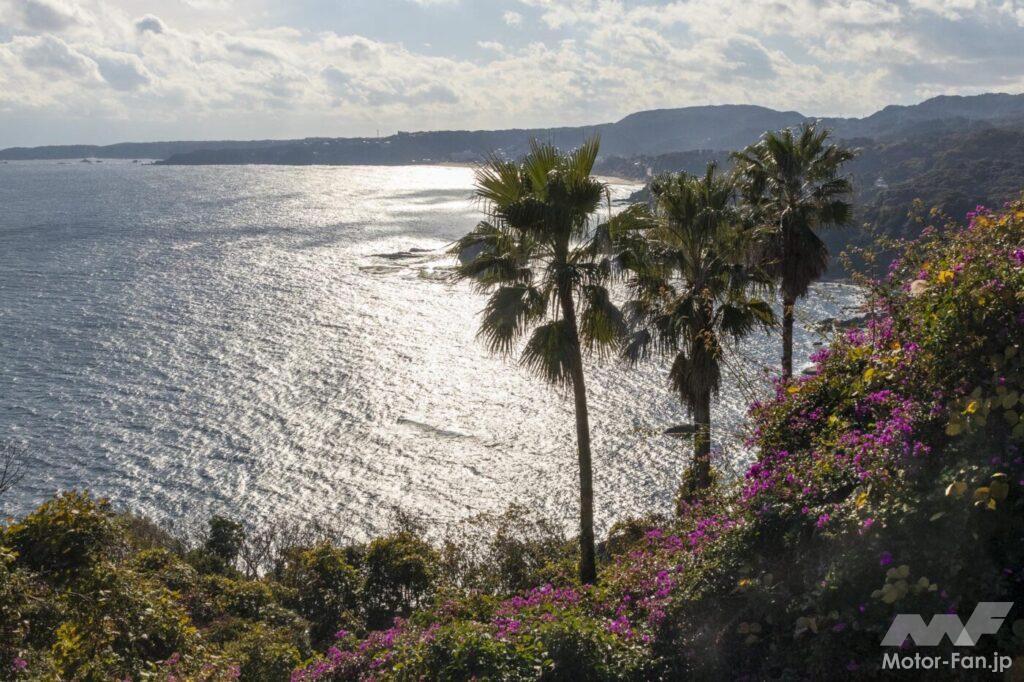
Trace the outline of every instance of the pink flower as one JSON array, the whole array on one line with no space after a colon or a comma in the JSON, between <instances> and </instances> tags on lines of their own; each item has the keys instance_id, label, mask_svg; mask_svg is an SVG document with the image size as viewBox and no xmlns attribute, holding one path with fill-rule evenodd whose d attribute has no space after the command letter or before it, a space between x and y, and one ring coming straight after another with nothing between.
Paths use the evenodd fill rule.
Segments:
<instances>
[{"instance_id":1,"label":"pink flower","mask_svg":"<svg viewBox=\"0 0 1024 682\"><path fill-rule=\"evenodd\" d=\"M12 666L15 671L21 672L26 670L28 666L28 662L24 659L19 657L13 658Z\"/></svg>"}]
</instances>

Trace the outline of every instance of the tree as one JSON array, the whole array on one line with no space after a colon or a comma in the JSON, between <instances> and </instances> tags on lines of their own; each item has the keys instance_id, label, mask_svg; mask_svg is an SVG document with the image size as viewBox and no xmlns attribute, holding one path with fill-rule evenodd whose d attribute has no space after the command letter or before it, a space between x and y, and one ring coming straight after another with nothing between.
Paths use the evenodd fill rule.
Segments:
<instances>
[{"instance_id":1,"label":"tree","mask_svg":"<svg viewBox=\"0 0 1024 682\"><path fill-rule=\"evenodd\" d=\"M671 356L670 383L694 419L694 456L690 480L698 490L710 486L711 401L720 388L724 340L737 342L758 327L770 327L775 320L769 303L754 295L758 289L768 290L771 281L763 271L745 264L751 233L742 227L734 201L734 186L710 164L703 178L683 173L658 178L651 183L652 205L635 205L612 219L609 228L617 263L627 274L631 298L624 308L631 329L621 353L632 364L655 354Z\"/></svg>"},{"instance_id":2,"label":"tree","mask_svg":"<svg viewBox=\"0 0 1024 682\"><path fill-rule=\"evenodd\" d=\"M23 462L27 459L25 451L15 443L8 441L0 441L0 498L19 483L23 477Z\"/></svg>"},{"instance_id":3,"label":"tree","mask_svg":"<svg viewBox=\"0 0 1024 682\"><path fill-rule=\"evenodd\" d=\"M224 567L234 567L245 539L245 531L243 526L237 522L215 514L209 521L209 533L205 542L205 549L222 563Z\"/></svg>"},{"instance_id":4,"label":"tree","mask_svg":"<svg viewBox=\"0 0 1024 682\"><path fill-rule=\"evenodd\" d=\"M567 155L547 144L532 143L530 152L521 163L492 158L476 172L476 195L483 201L487 218L455 245L452 251L459 256L458 278L469 279L491 295L484 309L479 333L493 353L514 354L520 338L531 332L521 351L521 363L551 384L571 388L574 399L580 487L580 580L592 584L597 579L593 523L594 494L588 411L582 353L614 347L623 331L622 315L612 303L604 285L610 273L609 261L600 257L590 222L606 193L606 187L590 175L600 143L595 137Z\"/></svg>"},{"instance_id":5,"label":"tree","mask_svg":"<svg viewBox=\"0 0 1024 682\"><path fill-rule=\"evenodd\" d=\"M779 284L783 303L783 344L782 373L785 378L792 377L792 353L795 300L806 295L809 287L823 275L828 265L828 250L816 231L822 228L849 224L852 217L852 205L845 199L853 192L849 180L839 175L842 165L855 157L853 150L828 142L830 132L805 123L796 133L790 129L767 133L756 143L733 155L743 200L751 220L770 229L759 243L758 256Z\"/></svg>"}]
</instances>

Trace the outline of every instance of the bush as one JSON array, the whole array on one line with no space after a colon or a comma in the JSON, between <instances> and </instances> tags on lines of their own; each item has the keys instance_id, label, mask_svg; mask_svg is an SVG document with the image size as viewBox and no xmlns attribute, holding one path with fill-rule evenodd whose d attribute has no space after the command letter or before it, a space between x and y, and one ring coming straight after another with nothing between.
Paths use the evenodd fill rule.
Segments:
<instances>
[{"instance_id":1,"label":"bush","mask_svg":"<svg viewBox=\"0 0 1024 682\"><path fill-rule=\"evenodd\" d=\"M295 548L286 553L278 572L278 580L285 589L285 604L296 611L310 622L312 641L319 645L326 645L333 641L335 634L344 627L352 628L358 621L358 592L360 585L360 574L348 563L345 552L327 543L321 543L309 548Z\"/></svg>"},{"instance_id":2,"label":"bush","mask_svg":"<svg viewBox=\"0 0 1024 682\"><path fill-rule=\"evenodd\" d=\"M66 492L44 503L25 518L6 529L3 542L17 552L19 563L35 571L60 579L66 578L93 565L98 560L120 554L123 545L107 500L94 500L86 493Z\"/></svg>"},{"instance_id":3,"label":"bush","mask_svg":"<svg viewBox=\"0 0 1024 682\"><path fill-rule=\"evenodd\" d=\"M255 624L246 629L242 635L225 647L226 656L237 663L240 679L244 681L261 682L285 681L289 679L292 671L298 666L302 659L299 649L293 644L291 633L287 630L269 628L261 624Z\"/></svg>"},{"instance_id":4,"label":"bush","mask_svg":"<svg viewBox=\"0 0 1024 682\"><path fill-rule=\"evenodd\" d=\"M397 616L407 615L427 598L433 588L439 558L437 552L428 543L409 532L404 531L372 541L367 548L363 561L364 581L362 591L368 628L378 629L387 625Z\"/></svg>"},{"instance_id":5,"label":"bush","mask_svg":"<svg viewBox=\"0 0 1024 682\"><path fill-rule=\"evenodd\" d=\"M15 567L15 554L0 544L0 667L9 664L20 652L25 635L24 615L28 607L28 598L30 594L29 578Z\"/></svg>"},{"instance_id":6,"label":"bush","mask_svg":"<svg viewBox=\"0 0 1024 682\"><path fill-rule=\"evenodd\" d=\"M196 632L174 594L159 584L131 571L108 564L99 564L80 578L75 589L91 596L87 599L77 600L68 618L58 627L52 651L53 661L63 678L87 680L122 679L126 676L135 676L146 669L150 662L166 660L177 653L191 650L196 643Z\"/></svg>"}]
</instances>

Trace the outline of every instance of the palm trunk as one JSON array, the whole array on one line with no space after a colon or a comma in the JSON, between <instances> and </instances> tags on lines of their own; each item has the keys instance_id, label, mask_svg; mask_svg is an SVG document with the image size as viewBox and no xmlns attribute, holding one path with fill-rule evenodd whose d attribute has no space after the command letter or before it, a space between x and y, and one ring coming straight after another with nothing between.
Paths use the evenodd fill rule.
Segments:
<instances>
[{"instance_id":1,"label":"palm trunk","mask_svg":"<svg viewBox=\"0 0 1024 682\"><path fill-rule=\"evenodd\" d=\"M581 351L576 322L575 308L571 288L566 284L559 284L559 296L564 320L568 325L572 350L572 365L570 369L574 395L580 488L580 555L579 576L582 584L597 584L596 558L593 517L594 502L588 409Z\"/></svg>"},{"instance_id":2,"label":"palm trunk","mask_svg":"<svg viewBox=\"0 0 1024 682\"><path fill-rule=\"evenodd\" d=\"M692 464L693 474L693 479L698 490L703 490L709 487L711 483L711 465L710 461L711 441L711 403L710 393L706 392L699 399L693 409L694 421L696 429L693 440L694 448L694 456Z\"/></svg>"},{"instance_id":3,"label":"palm trunk","mask_svg":"<svg viewBox=\"0 0 1024 682\"><path fill-rule=\"evenodd\" d=\"M795 299L787 297L783 301L783 307L782 338L783 342L782 371L783 378L788 379L792 377L793 333Z\"/></svg>"}]
</instances>

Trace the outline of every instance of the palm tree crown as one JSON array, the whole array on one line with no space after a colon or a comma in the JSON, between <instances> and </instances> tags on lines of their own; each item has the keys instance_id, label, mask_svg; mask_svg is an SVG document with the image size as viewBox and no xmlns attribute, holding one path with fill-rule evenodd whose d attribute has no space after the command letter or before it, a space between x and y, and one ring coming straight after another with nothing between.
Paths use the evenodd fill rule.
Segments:
<instances>
[{"instance_id":1,"label":"palm tree crown","mask_svg":"<svg viewBox=\"0 0 1024 682\"><path fill-rule=\"evenodd\" d=\"M699 487L707 487L710 477L710 400L720 390L723 340L738 341L756 328L774 323L770 305L755 295L757 287L767 288L768 280L763 271L745 265L750 234L742 228L734 201L734 188L727 179L717 175L712 163L703 177L681 174L656 179L652 184L652 206L634 205L609 222L618 265L628 273L631 298L625 309L632 330L623 348L623 356L632 363L656 354L672 356L670 383L695 420L694 483Z\"/></svg>"},{"instance_id":2,"label":"palm tree crown","mask_svg":"<svg viewBox=\"0 0 1024 682\"><path fill-rule=\"evenodd\" d=\"M606 195L606 186L590 175L600 146L596 137L567 155L550 145L533 143L530 152L521 163L492 158L476 174L476 196L483 202L487 219L456 243L452 250L460 259L456 277L474 281L480 290L490 294L482 315L479 333L491 351L511 355L519 349L519 340L530 332L521 352L521 363L552 384L570 386L574 392L581 491L581 580L592 583L597 579L593 531L593 498L589 428L581 349L599 351L616 345L623 329L622 315L611 301L605 284L611 271L609 261L598 257L591 220Z\"/></svg>"},{"instance_id":3,"label":"palm tree crown","mask_svg":"<svg viewBox=\"0 0 1024 682\"><path fill-rule=\"evenodd\" d=\"M783 375L789 377L792 373L792 343L793 309L796 300L806 295L808 288L824 274L828 265L828 249L816 231L821 228L848 224L852 218L852 206L847 200L853 191L849 180L839 175L842 165L855 157L854 151L829 142L829 131L806 123L795 132L789 129L765 134L760 141L733 155L744 203L749 209L748 218L757 224L770 228L765 239L759 242L759 258L779 283L783 304Z\"/></svg>"}]
</instances>

